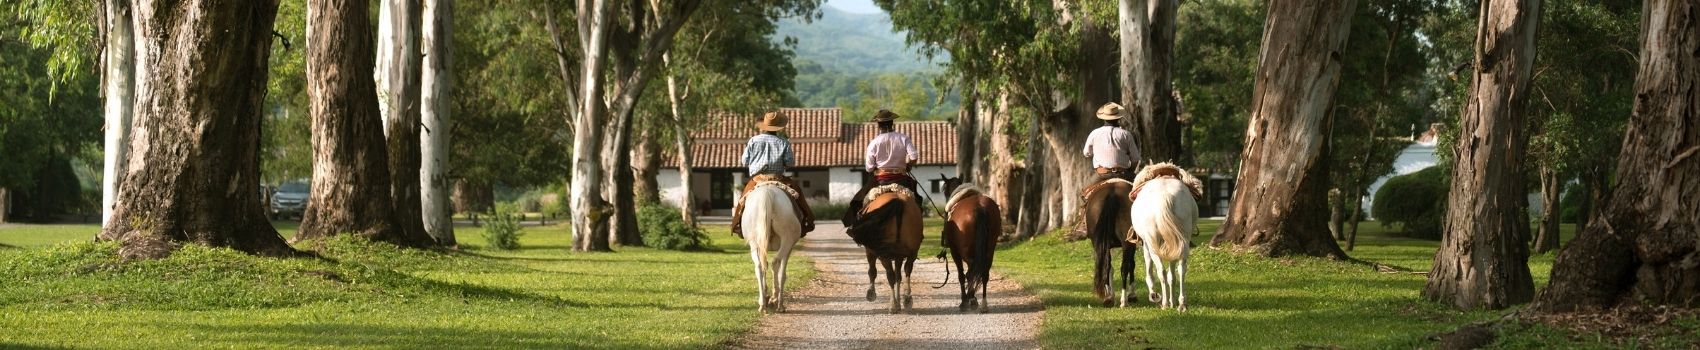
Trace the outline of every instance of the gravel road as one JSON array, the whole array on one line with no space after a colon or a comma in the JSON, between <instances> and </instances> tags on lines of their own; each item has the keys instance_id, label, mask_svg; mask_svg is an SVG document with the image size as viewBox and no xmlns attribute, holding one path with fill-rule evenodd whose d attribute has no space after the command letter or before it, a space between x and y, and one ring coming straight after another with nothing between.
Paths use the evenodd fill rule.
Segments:
<instances>
[{"instance_id":1,"label":"gravel road","mask_svg":"<svg viewBox=\"0 0 1700 350\"><path fill-rule=\"evenodd\" d=\"M804 290L787 294L787 312L766 315L755 331L734 342L730 347L736 349L1029 349L1039 348L1037 337L1043 314L1042 302L1019 285L998 275L996 263L989 291L990 312L958 312L959 293L953 265L949 284L939 289L933 289L945 276L945 263L929 257L941 248L934 246L924 246L914 270L914 309L899 315L889 314L890 289L885 286L884 271L880 272L877 302L865 300L867 267L863 249L852 242L838 223L821 220L819 228L804 239L801 253L812 258L818 274Z\"/></svg>"}]
</instances>

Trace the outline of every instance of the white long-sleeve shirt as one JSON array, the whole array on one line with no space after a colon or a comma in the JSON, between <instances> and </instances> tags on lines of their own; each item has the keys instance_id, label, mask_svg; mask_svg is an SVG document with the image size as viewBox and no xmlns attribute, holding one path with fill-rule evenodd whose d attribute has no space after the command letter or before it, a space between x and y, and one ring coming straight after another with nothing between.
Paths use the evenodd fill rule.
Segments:
<instances>
[{"instance_id":1,"label":"white long-sleeve shirt","mask_svg":"<svg viewBox=\"0 0 1700 350\"><path fill-rule=\"evenodd\" d=\"M870 170L882 168L893 169L903 169L918 160L919 152L909 136L902 133L893 131L879 134L872 139L867 147L865 159L865 167Z\"/></svg>"},{"instance_id":2,"label":"white long-sleeve shirt","mask_svg":"<svg viewBox=\"0 0 1700 350\"><path fill-rule=\"evenodd\" d=\"M1087 140L1082 154L1091 158L1093 167L1130 169L1134 165L1141 161L1141 154L1131 133L1124 129L1117 127L1106 125L1092 131Z\"/></svg>"}]
</instances>

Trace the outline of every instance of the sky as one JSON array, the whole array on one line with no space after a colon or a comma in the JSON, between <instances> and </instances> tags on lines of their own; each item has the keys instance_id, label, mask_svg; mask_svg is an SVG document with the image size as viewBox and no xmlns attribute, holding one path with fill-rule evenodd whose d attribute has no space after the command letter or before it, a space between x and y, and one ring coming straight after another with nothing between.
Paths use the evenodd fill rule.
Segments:
<instances>
[{"instance_id":1,"label":"sky","mask_svg":"<svg viewBox=\"0 0 1700 350\"><path fill-rule=\"evenodd\" d=\"M831 6L844 11L854 13L865 14L878 13L883 11L871 2L871 0L828 0L827 5Z\"/></svg>"}]
</instances>

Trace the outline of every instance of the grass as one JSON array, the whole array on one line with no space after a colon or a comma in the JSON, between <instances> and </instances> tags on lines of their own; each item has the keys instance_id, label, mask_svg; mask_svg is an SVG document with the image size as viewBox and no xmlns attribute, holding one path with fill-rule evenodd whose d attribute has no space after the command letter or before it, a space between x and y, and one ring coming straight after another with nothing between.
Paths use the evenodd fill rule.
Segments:
<instances>
[{"instance_id":1,"label":"grass","mask_svg":"<svg viewBox=\"0 0 1700 350\"><path fill-rule=\"evenodd\" d=\"M998 253L995 269L1019 282L1042 299L1047 307L1041 340L1045 348L1165 348L1188 349L1233 348L1396 348L1433 347L1426 337L1464 324L1496 319L1507 311L1459 312L1419 297L1426 280L1424 274L1380 273L1368 265L1306 257L1269 259L1203 247L1221 222L1205 220L1194 240L1201 245L1192 251L1186 283L1189 311L1184 314L1156 308L1144 300L1128 308L1102 308L1090 291L1091 254L1089 241L1063 242L1056 233L1008 246ZM1439 242L1392 237L1378 223L1366 222L1361 229L1357 248L1349 254L1355 258L1403 267L1415 271L1427 271ZM1503 348L1612 346L1583 335L1566 334L1543 326L1528 326L1516 328L1494 346ZM1537 287L1546 284L1554 255L1550 253L1531 256L1530 265ZM1136 274L1139 293L1145 291L1142 272ZM1566 242L1574 228L1566 225Z\"/></svg>"},{"instance_id":2,"label":"grass","mask_svg":"<svg viewBox=\"0 0 1700 350\"><path fill-rule=\"evenodd\" d=\"M87 242L97 229L94 225L14 225L0 229L0 242L25 248L0 249L0 330L0 348L455 348L484 349L539 348L703 348L725 343L756 324L754 276L744 243L721 228L709 228L716 252L678 252L626 247L617 253L567 253L568 235L564 227L529 227L520 251L481 250L480 228L458 228L465 252L449 253L409 250L344 239L324 241L317 250L326 258L275 259L254 257L228 250L188 246L167 260L124 262L116 259L114 244ZM791 265L791 288L797 288L813 277L806 258L796 257ZM279 227L288 235L293 227Z\"/></svg>"}]
</instances>

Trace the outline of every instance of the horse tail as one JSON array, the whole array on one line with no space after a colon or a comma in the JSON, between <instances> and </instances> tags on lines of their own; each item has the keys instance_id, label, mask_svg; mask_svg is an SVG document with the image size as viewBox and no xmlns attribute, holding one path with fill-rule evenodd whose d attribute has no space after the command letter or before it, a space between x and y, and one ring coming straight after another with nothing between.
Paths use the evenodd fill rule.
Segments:
<instances>
[{"instance_id":1,"label":"horse tail","mask_svg":"<svg viewBox=\"0 0 1700 350\"><path fill-rule=\"evenodd\" d=\"M1177 209L1176 205L1191 205L1195 207L1197 203L1192 203L1190 194L1179 181L1174 181L1178 186L1168 187L1169 191L1162 196L1160 211L1154 218L1156 231L1152 235L1157 242L1153 242L1158 256L1165 261L1178 261L1189 243L1188 238L1192 229L1183 227L1180 216L1175 211L1187 209L1183 207ZM1191 226L1192 221L1190 219L1185 226ZM1189 213L1193 212L1197 209L1191 209Z\"/></svg>"},{"instance_id":2,"label":"horse tail","mask_svg":"<svg viewBox=\"0 0 1700 350\"><path fill-rule=\"evenodd\" d=\"M1122 240L1126 237L1119 237L1116 228L1117 219L1126 213L1131 204L1126 195L1115 195L1110 187L1122 186L1118 184L1111 184L1097 191L1104 192L1101 201L1099 215L1090 235L1096 239L1111 243Z\"/></svg>"},{"instance_id":3,"label":"horse tail","mask_svg":"<svg viewBox=\"0 0 1700 350\"><path fill-rule=\"evenodd\" d=\"M770 247L775 216L773 214L776 204L775 199L766 188L759 187L750 192L750 197L746 199L745 208L746 212L743 217L744 237L748 242L752 251L761 261L764 267L768 260L767 251Z\"/></svg>"},{"instance_id":4,"label":"horse tail","mask_svg":"<svg viewBox=\"0 0 1700 350\"><path fill-rule=\"evenodd\" d=\"M992 262L993 251L995 247L997 237L1001 234L1001 216L996 203L983 197L976 209L974 217L975 229L973 240L972 265L968 275L982 278L981 282L989 281L989 272Z\"/></svg>"},{"instance_id":5,"label":"horse tail","mask_svg":"<svg viewBox=\"0 0 1700 350\"><path fill-rule=\"evenodd\" d=\"M853 225L846 229L846 233L859 245L875 251L879 255L884 256L888 254L891 247L886 247L885 240L885 225L892 220L898 220L903 216L906 202L894 200L882 204L878 207L866 210Z\"/></svg>"}]
</instances>

